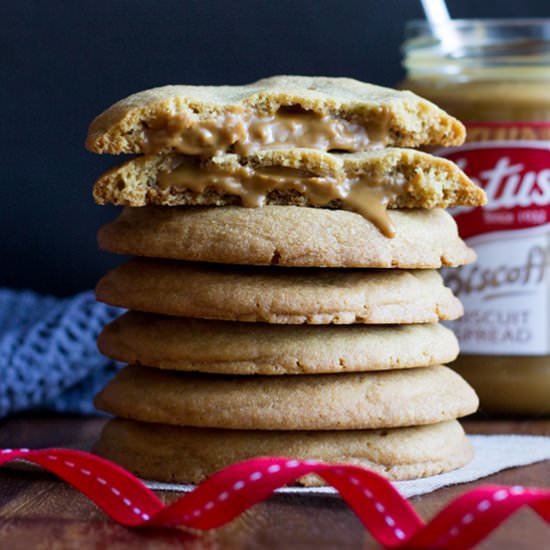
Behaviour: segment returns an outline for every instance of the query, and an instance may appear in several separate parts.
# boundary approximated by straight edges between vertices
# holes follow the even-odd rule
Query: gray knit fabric
[[[59,299],[25,291],[0,290],[0,417],[13,413],[28,410],[53,410],[66,412],[89,413],[94,412],[92,401],[94,395],[116,371],[121,366],[101,356],[96,347],[96,339],[102,327],[121,313],[118,309],[96,302],[92,292],[88,291],[67,299]]]

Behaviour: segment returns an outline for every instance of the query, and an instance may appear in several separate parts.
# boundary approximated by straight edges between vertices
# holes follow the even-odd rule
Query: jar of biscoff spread
[[[409,23],[404,48],[407,77],[402,86],[434,102],[465,123],[468,132],[467,143],[460,147],[435,150],[436,154],[452,159],[487,192],[489,203],[483,208],[460,208],[453,212],[462,236],[478,253],[477,263],[445,273],[446,282],[463,302],[466,315],[453,325],[461,344],[461,355],[453,366],[473,385],[480,397],[482,412],[550,415],[550,19],[523,20],[456,20],[444,28],[434,29],[421,21]]]

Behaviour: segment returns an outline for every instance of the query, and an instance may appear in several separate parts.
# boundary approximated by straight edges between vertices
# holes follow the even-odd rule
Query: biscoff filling
[[[281,107],[275,114],[258,114],[250,110],[222,112],[214,118],[197,121],[189,121],[185,116],[172,116],[158,117],[149,123],[145,131],[144,151],[149,154],[170,151],[191,155],[211,156],[217,153],[230,151],[244,156],[249,155],[259,150],[291,147],[310,148],[325,151],[336,150],[350,152],[356,152],[386,146],[388,139],[387,117],[382,113],[368,123],[348,120],[294,107]]]
[[[183,157],[175,162],[171,169],[161,172],[157,175],[157,185],[162,189],[189,190],[201,194],[208,188],[222,195],[234,195],[240,197],[243,207],[260,207],[265,205],[268,194],[274,191],[296,192],[304,196],[310,204],[317,206],[326,206],[332,201],[340,201],[342,209],[357,212],[377,226],[382,233],[389,237],[395,236],[395,230],[387,211],[388,202],[397,195],[405,182],[403,175],[377,177],[374,182],[372,175],[340,179],[329,175],[319,175],[307,171],[289,167],[277,166],[255,168],[249,165],[242,165],[229,169],[209,164],[202,165],[191,159]]]

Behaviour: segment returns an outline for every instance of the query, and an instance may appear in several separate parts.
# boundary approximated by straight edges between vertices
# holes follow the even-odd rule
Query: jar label
[[[457,222],[461,235],[478,254],[478,260],[474,264],[444,271],[443,275],[447,284],[464,304],[465,316],[451,325],[460,341],[462,351],[467,353],[499,355],[542,355],[550,353],[550,141],[530,140],[512,141],[507,139],[499,141],[470,142],[461,147],[437,150],[436,154],[451,159],[487,192],[488,204],[481,208],[460,207],[450,210]],[[499,125],[498,130],[517,129],[518,125]],[[532,125],[537,131],[542,125]],[[530,126],[525,124],[520,127],[524,130]]]

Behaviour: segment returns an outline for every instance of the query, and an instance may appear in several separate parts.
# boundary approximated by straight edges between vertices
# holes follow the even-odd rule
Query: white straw
[[[427,19],[431,26],[436,26],[439,24],[447,24],[451,21],[447,6],[446,5],[444,0],[421,0],[422,5]]]
[[[440,40],[442,48],[444,52],[451,52],[457,48],[459,44],[459,40],[453,27],[452,23],[445,0],[421,0],[424,11],[429,24],[432,29],[434,35]]]

